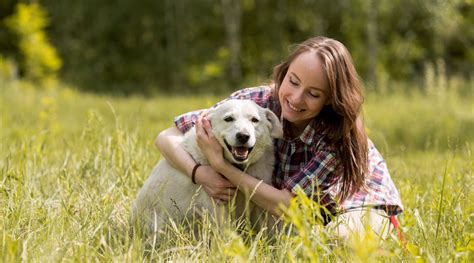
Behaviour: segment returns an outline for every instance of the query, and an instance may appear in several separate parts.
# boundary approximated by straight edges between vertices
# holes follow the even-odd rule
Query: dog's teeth
[[[242,147],[236,147],[232,149],[232,154],[239,159],[247,159],[248,153],[248,148]]]

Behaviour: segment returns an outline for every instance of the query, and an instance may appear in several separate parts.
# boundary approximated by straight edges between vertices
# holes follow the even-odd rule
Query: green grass
[[[167,229],[163,244],[153,250],[145,246],[140,239],[128,236],[128,220],[130,206],[137,192],[160,156],[153,144],[156,133],[172,124],[172,117],[193,109],[209,107],[221,97],[172,97],[166,96],[121,98],[82,93],[66,88],[38,89],[28,82],[0,83],[1,140],[0,179],[0,259],[7,262],[18,261],[139,261],[153,259],[159,260],[221,262],[228,261],[281,262],[318,260],[323,261],[451,261],[470,262],[474,248],[472,150],[474,139],[472,97],[460,96],[454,92],[448,92],[446,96],[398,93],[386,95],[368,93],[364,110],[368,133],[386,159],[394,181],[398,187],[406,210],[399,219],[407,241],[407,249],[402,248],[395,237],[381,244],[371,235],[362,240],[352,240],[345,246],[330,247],[323,228],[301,218],[310,213],[312,204],[301,198],[302,205],[289,207],[294,215],[287,220],[293,223],[291,231],[273,234],[237,232],[231,228],[217,228],[210,222],[205,220],[198,225],[202,236],[198,238],[188,231],[185,224],[177,224]]]

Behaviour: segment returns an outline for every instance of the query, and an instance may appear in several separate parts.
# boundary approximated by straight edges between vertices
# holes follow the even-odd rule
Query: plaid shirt
[[[274,169],[273,184],[278,189],[285,188],[294,193],[299,189],[303,190],[307,196],[311,197],[329,210],[333,215],[353,209],[368,206],[385,210],[388,215],[397,215],[403,211],[398,192],[391,178],[384,160],[371,141],[369,139],[369,173],[366,179],[367,190],[361,190],[341,203],[335,202],[340,186],[340,178],[342,174],[342,165],[336,154],[336,148],[325,140],[323,131],[317,127],[314,120],[305,129],[299,137],[279,139],[275,140],[276,150],[275,154],[276,160]],[[248,88],[234,92],[228,99],[248,99],[252,100],[262,107],[271,109],[278,117],[282,114],[278,101],[273,95],[272,89],[267,86],[254,88]],[[184,133],[193,127],[202,109],[179,116],[175,119],[175,126]],[[287,122],[282,119],[283,128]]]

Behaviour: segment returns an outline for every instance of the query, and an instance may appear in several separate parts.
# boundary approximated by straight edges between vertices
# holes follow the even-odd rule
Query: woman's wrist
[[[221,168],[222,169],[224,159],[223,161],[222,157],[221,159],[217,158],[212,158],[214,159],[209,159],[209,164],[215,171],[220,173]]]
[[[226,177],[225,173],[227,166],[228,165],[232,165],[229,162],[224,159],[222,159],[220,160],[215,162],[211,165],[215,171],[216,170],[219,173]]]
[[[191,175],[191,179],[193,183],[193,184],[197,184],[196,178],[197,170],[201,165],[200,163],[196,163],[192,170]]]

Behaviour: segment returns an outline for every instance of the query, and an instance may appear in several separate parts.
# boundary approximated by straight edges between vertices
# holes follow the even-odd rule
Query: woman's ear
[[[274,138],[283,138],[283,131],[282,126],[278,118],[271,110],[267,109],[265,109],[265,116],[269,122],[270,124],[270,135]]]

